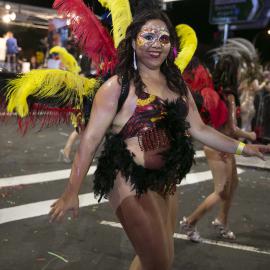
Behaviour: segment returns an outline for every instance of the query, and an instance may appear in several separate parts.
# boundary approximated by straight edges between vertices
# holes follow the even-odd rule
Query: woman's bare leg
[[[227,190],[225,190],[225,192],[226,194],[221,206],[220,210],[217,217],[220,222],[226,226],[227,225],[228,217],[229,212],[234,194],[236,189],[238,185],[238,178],[236,164],[234,156],[232,156],[229,162],[231,163],[231,179],[230,184],[226,186]]]
[[[213,206],[217,204],[221,199],[219,195],[214,192],[213,192],[201,203],[191,215],[187,217],[187,220],[189,224],[195,226],[198,221],[209,211],[213,208]]]
[[[141,196],[142,197],[131,196],[124,199],[116,211],[116,213],[134,248],[137,255],[130,266],[130,270],[167,270],[171,269],[173,258],[173,244],[172,227],[173,229],[172,220],[176,220],[176,217],[172,218],[172,216],[177,210],[176,209],[177,196],[169,196],[165,198],[154,192],[148,191],[148,193]]]
[[[169,196],[168,199],[168,216],[167,220],[165,220],[166,227],[169,241],[170,241],[170,253],[173,254],[174,254],[174,248],[173,235],[176,230],[177,221],[178,203],[178,195],[177,193],[173,196]],[[141,263],[139,257],[136,255],[129,269],[130,270],[140,270],[141,268]]]
[[[129,270],[139,270],[143,269],[141,267],[141,263],[138,256],[136,255],[131,264],[129,268]]]
[[[187,222],[192,225],[194,225],[201,219],[203,215],[209,211],[219,202],[223,199],[223,195],[226,184],[229,180],[228,169],[228,165],[226,161],[226,157],[219,152],[209,148],[205,147],[204,149],[210,170],[211,170],[214,182],[214,192],[209,195],[197,208],[191,215],[187,217]]]
[[[66,157],[66,158],[70,158],[70,155],[72,148],[73,145],[78,138],[79,136],[79,134],[75,129],[69,136],[67,141],[63,150]]]

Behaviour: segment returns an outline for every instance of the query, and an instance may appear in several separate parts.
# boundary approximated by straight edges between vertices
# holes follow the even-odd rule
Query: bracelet
[[[235,152],[236,155],[241,155],[246,144],[242,142],[239,142],[239,143]]]

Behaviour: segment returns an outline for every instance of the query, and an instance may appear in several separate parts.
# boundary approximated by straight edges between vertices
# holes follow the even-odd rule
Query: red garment
[[[194,91],[194,90],[198,91],[206,87],[212,88],[214,91],[214,85],[211,77],[208,71],[202,66],[204,65],[200,65],[195,69],[194,69],[189,73],[185,71],[183,74],[183,77],[185,81],[188,85],[191,90]]]
[[[214,89],[214,85],[211,77],[207,69],[202,66],[204,65],[200,65],[194,69],[190,72],[185,71],[183,74],[183,77],[189,88],[193,92],[199,92],[203,99],[203,105],[202,109],[200,113],[202,117],[206,124],[210,124],[216,129],[220,127],[225,124],[228,119],[228,109],[225,103]],[[209,112],[210,116],[206,121],[202,114],[204,109]]]

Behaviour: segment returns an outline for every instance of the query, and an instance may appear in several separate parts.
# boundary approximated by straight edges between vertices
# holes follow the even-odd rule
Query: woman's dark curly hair
[[[126,37],[120,43],[118,47],[118,64],[116,68],[116,73],[120,79],[122,78],[129,82],[133,80],[136,90],[136,94],[138,97],[145,87],[146,87],[142,80],[138,70],[135,70],[133,66],[133,52],[132,41],[135,40],[143,25],[150,20],[159,20],[163,21],[166,25],[170,33],[171,49],[168,55],[167,60],[162,63],[161,67],[161,71],[166,78],[168,86],[171,90],[177,93],[181,96],[187,96],[187,88],[182,78],[181,73],[178,68],[174,63],[175,58],[174,53],[174,48],[179,48],[179,44],[175,30],[166,14],[158,10],[146,10],[138,14],[134,17],[133,21],[127,29],[126,33]]]
[[[225,55],[220,57],[214,68],[213,73],[213,78],[215,89],[216,90],[222,94],[227,95],[225,94],[230,94],[234,95],[236,102],[237,105],[239,105],[238,88],[238,73],[240,66],[240,60],[236,57],[232,55]]]

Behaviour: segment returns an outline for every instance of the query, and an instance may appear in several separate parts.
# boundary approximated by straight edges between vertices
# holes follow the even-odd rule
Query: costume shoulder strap
[[[121,92],[119,98],[118,103],[117,114],[120,111],[129,93],[129,86],[130,86],[127,76],[123,76],[122,79]]]

